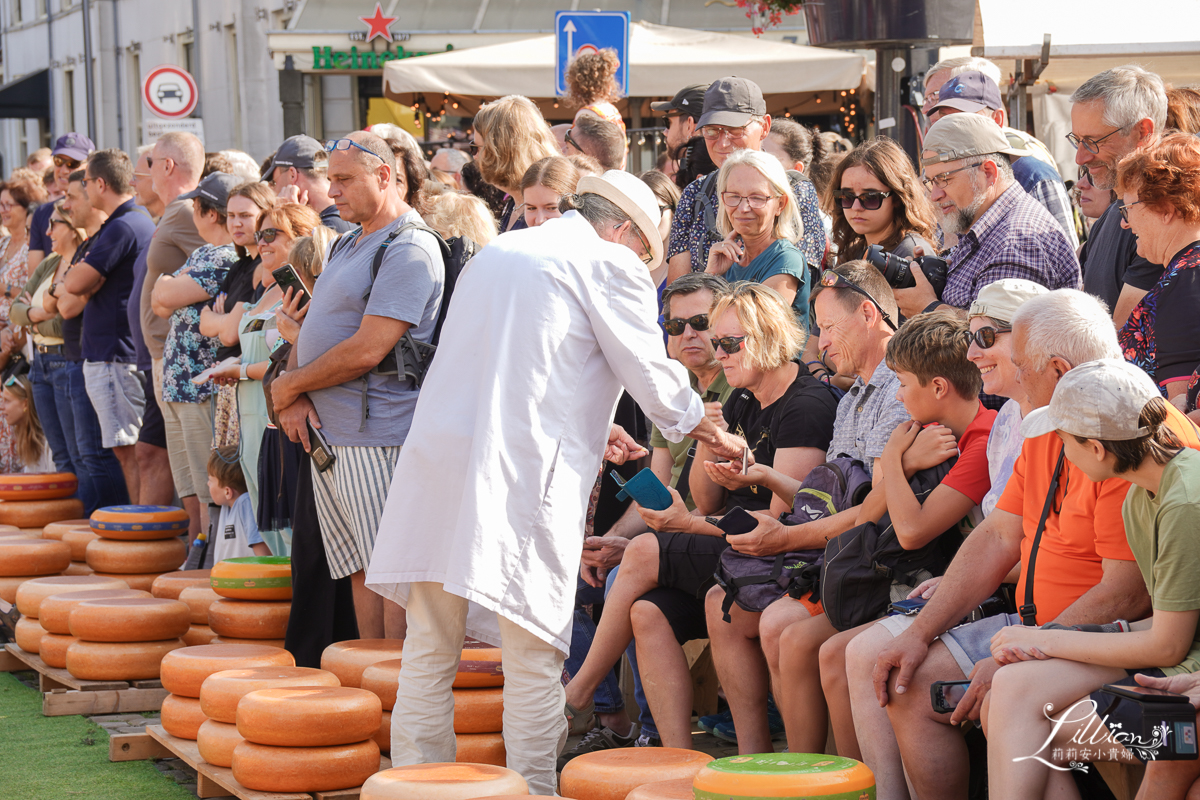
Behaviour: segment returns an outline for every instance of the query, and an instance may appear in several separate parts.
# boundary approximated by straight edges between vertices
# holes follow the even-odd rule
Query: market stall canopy
[[[41,70],[20,77],[0,87],[0,118],[22,119],[33,118],[49,119],[50,113],[50,70]]]

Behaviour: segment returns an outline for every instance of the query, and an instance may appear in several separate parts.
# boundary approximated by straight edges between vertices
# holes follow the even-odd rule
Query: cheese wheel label
[[[695,800],[809,800],[874,800],[876,796],[873,773],[864,765],[852,759],[821,754],[774,753],[728,757],[708,762],[695,777],[693,788]]]
[[[189,521],[186,511],[177,507],[165,506],[121,505],[101,508],[94,512],[89,523],[94,530],[117,531],[183,531],[187,529]]]
[[[261,578],[247,579],[225,578],[210,578],[211,584],[213,589],[262,588],[286,588],[291,586],[291,577],[279,577],[277,578]]]

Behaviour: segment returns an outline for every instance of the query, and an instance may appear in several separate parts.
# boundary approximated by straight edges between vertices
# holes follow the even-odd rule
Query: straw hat
[[[663,259],[663,243],[658,228],[661,217],[658,201],[649,186],[631,173],[619,170],[610,170],[599,176],[586,176],[580,179],[577,188],[577,194],[593,193],[607,199],[628,215],[649,246],[652,259],[648,266],[653,269],[660,265]]]

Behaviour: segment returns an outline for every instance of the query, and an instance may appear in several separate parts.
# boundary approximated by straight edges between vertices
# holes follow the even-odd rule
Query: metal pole
[[[122,52],[119,19],[118,0],[112,0],[114,52],[114,78],[116,103],[117,141],[119,147],[126,147],[124,129],[123,108],[123,98],[121,74],[122,70]],[[127,147],[128,151],[136,151],[136,145]]]
[[[200,13],[198,0],[192,0],[193,54],[191,73],[197,87],[197,101],[191,116],[195,118],[202,118],[202,105],[200,101],[201,94],[200,89],[202,83],[199,76],[201,60],[200,33]]]
[[[82,0],[82,14],[84,41],[85,75],[87,122],[88,135],[95,143],[97,139],[95,127],[95,111],[94,88],[93,59],[90,8],[90,0]]]
[[[49,126],[50,144],[53,145],[55,140],[55,124],[56,118],[53,94],[53,73],[51,72],[48,84],[48,91],[47,106],[49,110],[49,117],[47,121]],[[47,58],[47,67],[54,61],[53,51],[54,53],[53,24],[53,14],[48,6],[47,11],[47,37],[48,41]]]

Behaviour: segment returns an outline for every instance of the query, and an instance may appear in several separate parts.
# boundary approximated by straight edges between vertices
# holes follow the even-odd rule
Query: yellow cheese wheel
[[[178,538],[143,541],[124,541],[98,538],[87,545],[87,563],[98,572],[146,574],[153,573],[157,575],[174,570],[183,564],[187,556],[187,544]]]
[[[359,787],[379,769],[379,750],[374,741],[369,739],[355,744],[321,747],[283,747],[262,745],[247,741],[238,744],[234,750],[232,765],[234,779],[248,789],[265,792],[316,792]]]
[[[189,630],[181,637],[187,646],[195,646],[212,644],[217,637],[215,633],[206,625],[198,625],[193,623],[189,626]]]
[[[820,754],[788,753],[772,753],[727,757],[711,762],[698,771],[693,780],[693,795],[696,800],[762,800],[769,797],[784,800],[805,800],[875,797],[875,782],[873,772],[865,765],[852,759]]]
[[[166,732],[178,738],[192,740],[196,740],[200,727],[206,719],[200,707],[199,699],[170,694],[163,700],[160,717],[161,724]]]
[[[16,595],[20,585],[24,582],[39,577],[46,577],[44,576],[0,576],[0,599],[11,604],[15,604]]]
[[[209,587],[210,570],[188,570],[184,571],[167,572],[158,576],[152,585],[151,592],[153,596],[171,599],[179,599],[179,595],[184,589],[195,586],[202,587]]]
[[[243,557],[224,560],[214,565],[211,571],[210,585],[221,597],[244,600],[291,600],[292,594],[290,557]]]
[[[181,590],[177,598],[189,606],[191,613],[191,620],[194,625],[208,625],[208,610],[212,603],[221,598],[209,586],[192,586]]]
[[[13,577],[23,576],[38,577],[59,574],[69,566],[71,559],[71,550],[66,544],[52,540],[28,539],[8,537],[0,540],[0,576]]]
[[[26,617],[21,617],[16,623],[14,630],[16,644],[24,651],[35,654],[39,653],[41,639],[46,633],[36,618]]]
[[[0,475],[0,500],[11,501],[51,500],[70,497],[75,494],[78,484],[75,474],[70,473],[17,473]]]
[[[360,800],[468,800],[499,795],[528,793],[528,787],[524,779],[516,772],[503,767],[474,763],[424,764],[398,767],[378,772],[363,784]]]
[[[454,688],[475,688],[503,686],[503,677],[500,648],[469,638],[464,643],[456,677],[453,684]]]
[[[8,538],[25,539],[33,539],[46,538],[24,530],[15,528],[7,529],[12,526],[3,526],[4,529],[0,529],[0,539]]]
[[[50,523],[45,526],[42,530],[42,538],[58,540],[62,540],[63,534],[67,531],[76,528],[89,526],[89,520],[85,518],[79,518]]]
[[[95,532],[104,538],[123,540],[150,540],[174,538],[187,531],[189,526],[189,517],[184,509],[171,506],[152,506],[126,505],[99,508],[91,515],[90,524]]]
[[[472,763],[489,764],[502,767],[506,766],[506,752],[502,733],[482,733],[480,734],[456,734],[456,761],[460,763]]]
[[[281,638],[277,639],[245,639],[233,637],[228,637],[214,636],[212,643],[217,644],[248,644],[263,645],[281,648],[285,648],[285,639]]]
[[[685,778],[645,784],[634,789],[626,796],[625,800],[694,800],[692,779]]]
[[[560,774],[559,792],[562,796],[582,800],[623,800],[635,787],[665,780],[692,778],[706,764],[713,760],[712,756],[696,751],[673,748],[624,748],[587,753],[570,760]]]
[[[178,638],[187,632],[190,624],[188,607],[180,601],[149,597],[149,598],[93,600],[77,604],[69,613],[70,634],[88,642],[147,642]]]
[[[238,703],[246,694],[263,689],[295,687],[339,687],[337,676],[324,670],[301,667],[261,667],[245,669],[232,669],[215,673],[206,678],[201,687],[200,700],[205,715],[211,719],[230,724],[236,724],[236,712]]]
[[[128,599],[149,597],[148,592],[126,589],[103,589],[105,590],[67,591],[49,596],[42,601],[39,607],[39,621],[48,632],[61,635],[70,635],[69,616],[71,611],[78,603],[96,600]]]
[[[86,525],[66,530],[59,539],[70,547],[72,561],[81,561],[86,563],[86,551],[89,543],[99,538]]]
[[[215,766],[228,768],[232,766],[233,751],[236,746],[244,740],[237,731],[236,725],[217,721],[212,719],[208,719],[201,724],[196,738],[199,752],[204,761]]]
[[[288,747],[316,747],[351,744],[372,738],[378,731],[382,711],[378,697],[366,690],[343,687],[322,687],[291,687],[262,689],[245,694],[237,705],[236,722],[240,734],[248,741],[259,744]]]
[[[72,561],[66,570],[64,570],[63,575],[70,576],[86,576],[94,574],[94,570],[87,565],[86,561]]]
[[[152,587],[154,580],[160,575],[153,573],[114,573],[102,571],[97,571],[93,573],[98,576],[118,578],[128,584],[131,589],[135,589],[149,593]]]
[[[390,736],[392,712],[384,710],[382,714],[381,722],[379,728],[372,738],[374,739],[383,754],[390,754]]]
[[[455,733],[469,734],[498,732],[502,730],[503,706],[503,688],[484,688],[482,689],[458,689],[453,691],[455,704],[453,725]]]
[[[188,647],[173,652],[163,659],[161,678],[164,688],[175,694],[199,699],[202,682],[210,675],[223,670],[262,667],[295,666],[294,658],[288,651],[278,648],[254,645],[238,645],[217,644]]]
[[[39,655],[48,666],[58,669],[65,669],[67,648],[78,640],[76,637],[51,633],[46,633],[41,637]]]
[[[286,633],[291,606],[290,601],[256,601],[223,599],[210,604],[208,614],[208,624],[219,636],[240,639],[282,639]]]
[[[79,641],[70,645],[67,651],[66,668],[71,675],[81,680],[145,680],[159,678],[162,659],[171,652],[184,647],[180,638],[154,642],[122,643],[106,643]]]
[[[35,528],[42,529],[45,525],[55,522],[80,517],[84,511],[82,501],[74,498],[58,499],[17,501],[0,501],[0,524],[7,524],[22,528]]]
[[[358,639],[339,642],[330,645],[322,652],[321,667],[337,675],[343,686],[359,688],[364,670],[371,664],[401,658],[404,640],[388,639]]]
[[[38,617],[40,604],[48,597],[59,594],[83,591],[102,590],[117,590],[128,589],[124,583],[114,579],[74,576],[52,576],[25,581],[17,591],[16,604],[21,614],[27,617]]]

